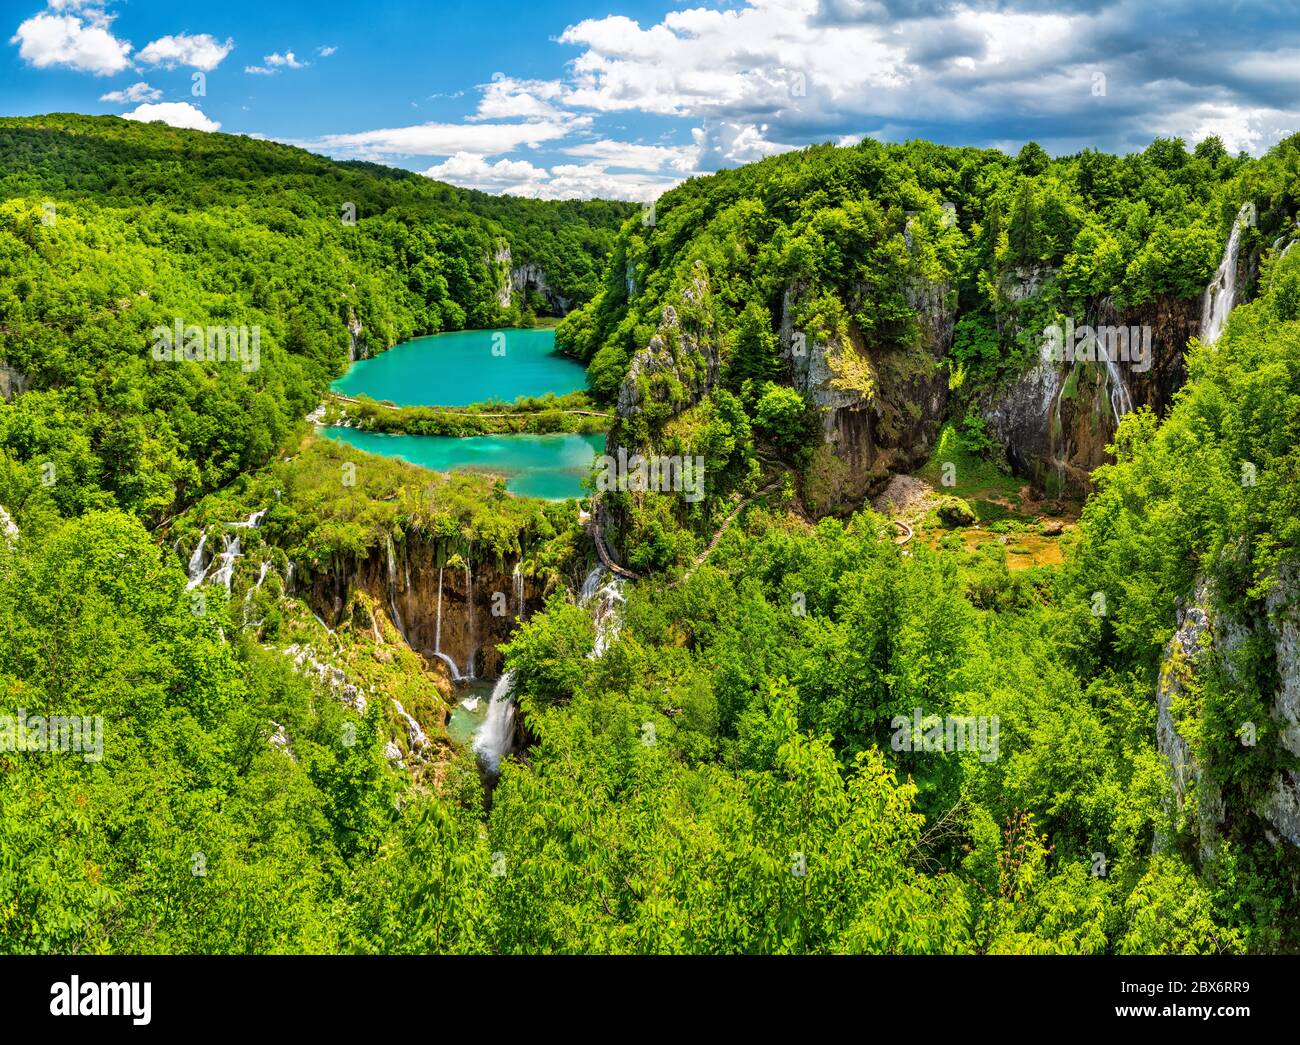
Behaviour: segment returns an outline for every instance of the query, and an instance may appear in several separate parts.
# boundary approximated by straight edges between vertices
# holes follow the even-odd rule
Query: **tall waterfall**
[[[474,614],[473,581],[471,566],[467,563],[465,567],[469,641],[466,670],[468,679],[475,680],[475,665],[477,649],[476,634],[476,623]]]
[[[516,618],[522,622],[524,618],[525,612],[524,579],[519,563],[516,563],[513,570],[512,577],[513,591],[516,608]]]
[[[187,568],[188,579],[187,590],[191,590],[199,585],[203,581],[206,571],[203,561],[203,557],[206,541],[206,531],[202,531],[198,545],[188,561]]]
[[[501,759],[510,752],[513,745],[514,723],[516,709],[512,694],[513,686],[513,673],[507,670],[498,680],[493,689],[485,721],[473,739],[473,748],[487,770],[493,774],[499,773]]]
[[[1112,357],[1113,352],[1103,349],[1100,353],[1106,369],[1108,380],[1109,400],[1114,418],[1117,425],[1122,417],[1133,410],[1133,404],[1131,396],[1123,376]]]
[[[443,567],[439,567],[438,576],[438,592],[435,625],[435,645],[432,653],[448,665],[454,681],[460,681],[462,676],[458,667],[452,658],[441,650],[441,634],[443,591]]]
[[[1241,232],[1254,205],[1247,201],[1238,212],[1228,239],[1222,259],[1214,277],[1206,289],[1203,300],[1200,339],[1205,344],[1214,344],[1221,334],[1230,313],[1236,302],[1236,276]]]
[[[388,598],[394,624],[400,634],[405,637],[405,630],[401,615],[396,603],[397,583],[397,578],[394,546],[390,535],[386,539],[387,549]]]
[[[443,581],[443,567],[440,566],[438,574],[438,588],[435,623],[435,652],[441,654],[441,633],[442,611]]]

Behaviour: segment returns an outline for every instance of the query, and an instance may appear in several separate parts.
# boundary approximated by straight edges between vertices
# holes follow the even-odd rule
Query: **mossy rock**
[[[936,507],[936,513],[940,521],[945,527],[952,528],[970,526],[978,520],[975,512],[967,502],[961,498],[949,496],[942,499]]]

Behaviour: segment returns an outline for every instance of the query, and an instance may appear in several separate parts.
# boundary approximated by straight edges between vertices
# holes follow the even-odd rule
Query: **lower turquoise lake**
[[[586,496],[581,481],[589,472],[596,456],[604,452],[604,434],[586,435],[573,434],[477,436],[464,438],[375,433],[340,427],[331,427],[324,430],[325,435],[367,452],[402,460],[415,465],[439,471],[468,470],[498,473],[506,477],[507,490],[517,495],[559,500]]]
[[[547,393],[564,394],[586,388],[584,366],[556,352],[554,329],[496,329],[453,332],[417,338],[398,345],[371,358],[355,362],[344,375],[333,382],[333,391],[350,396],[363,395],[400,406],[462,406],[495,400],[510,402],[521,396],[539,396]]]

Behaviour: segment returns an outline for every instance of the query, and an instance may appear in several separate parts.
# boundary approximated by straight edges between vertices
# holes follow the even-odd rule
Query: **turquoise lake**
[[[331,386],[342,395],[365,395],[402,406],[462,406],[491,400],[512,401],[518,397],[571,392],[585,387],[585,369],[579,364],[555,353],[553,329],[505,329],[448,333],[411,340],[370,359],[359,361]],[[604,434],[500,435],[461,438],[363,432],[352,428],[331,427],[323,430],[326,436],[365,451],[438,471],[470,470],[504,475],[510,493],[557,501],[586,495],[581,483],[605,445]]]
[[[559,394],[585,389],[585,369],[579,362],[555,353],[553,329],[503,329],[453,332],[413,339],[354,365],[331,385],[334,391],[349,396],[364,395],[401,406],[462,406],[493,400],[509,402],[521,396],[536,396],[551,392]]]
[[[415,465],[439,471],[470,470],[500,473],[506,477],[508,490],[518,495],[558,500],[585,496],[581,481],[587,475],[596,456],[604,451],[605,435],[578,435],[574,434],[479,436],[463,438],[372,433],[349,428],[331,427],[324,430],[325,435],[371,453],[399,459]]]

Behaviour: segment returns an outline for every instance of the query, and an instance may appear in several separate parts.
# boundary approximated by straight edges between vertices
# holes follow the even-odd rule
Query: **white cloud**
[[[561,150],[566,154],[600,161],[604,166],[644,171],[673,171],[688,175],[698,171],[699,148],[687,146],[656,146],[621,142],[607,139],[594,142],[567,146]]]
[[[658,177],[641,173],[610,173],[602,163],[556,165],[546,169],[525,161],[506,159],[490,162],[479,155],[460,153],[424,171],[428,177],[483,191],[546,199],[581,198],[613,198],[644,201],[655,199],[679,180],[673,177]]]
[[[317,48],[316,52],[320,57],[325,58],[329,57],[336,53],[338,47],[334,46],[322,46]]]
[[[546,181],[546,171],[527,161],[503,159],[494,163],[487,161],[483,156],[459,151],[442,163],[429,168],[424,172],[428,177],[488,192],[510,192],[520,195],[532,195],[530,191]]]
[[[76,14],[59,14],[41,13],[22,22],[9,42],[18,44],[20,57],[35,68],[65,67],[100,75],[110,75],[128,68],[131,43],[114,37],[109,28],[110,18],[100,10],[86,11],[86,20]],[[66,9],[80,11],[80,5],[65,4]]]
[[[277,52],[265,56],[264,60],[268,66],[296,69],[303,68],[307,63],[300,62],[296,57],[293,51],[288,51],[283,54]]]
[[[129,104],[143,102],[154,102],[162,96],[162,91],[152,87],[147,83],[142,81],[133,84],[126,88],[109,92],[101,96],[99,100],[104,102],[123,103]]]
[[[123,118],[142,122],[161,121],[175,127],[205,131],[217,131],[222,124],[210,119],[191,103],[185,102],[164,102],[153,104],[141,104],[131,111],[122,114]]]
[[[264,56],[262,65],[250,65],[245,67],[245,73],[257,75],[274,75],[282,69],[303,69],[311,63],[298,60],[294,51],[290,50],[282,54],[277,52]],[[319,53],[325,56],[333,54],[336,48],[328,47],[319,49]]]
[[[469,124],[427,123],[414,126],[366,131],[357,133],[328,135],[307,145],[331,153],[376,158],[399,156],[451,156],[462,153],[484,156],[507,153],[522,147],[534,147],[564,138],[575,129],[589,124],[587,118],[568,118],[564,122],[540,121],[517,123],[479,123]]]
[[[490,83],[483,85],[483,94],[473,119],[480,120],[521,118],[526,119],[563,119],[564,113],[554,104],[561,96],[565,88],[557,81],[518,80],[496,73]]]
[[[215,69],[234,48],[233,40],[227,39],[223,44],[209,34],[190,35],[182,33],[162,37],[150,43],[138,53],[138,59],[146,64],[172,69],[180,65],[188,66],[205,72]]]

